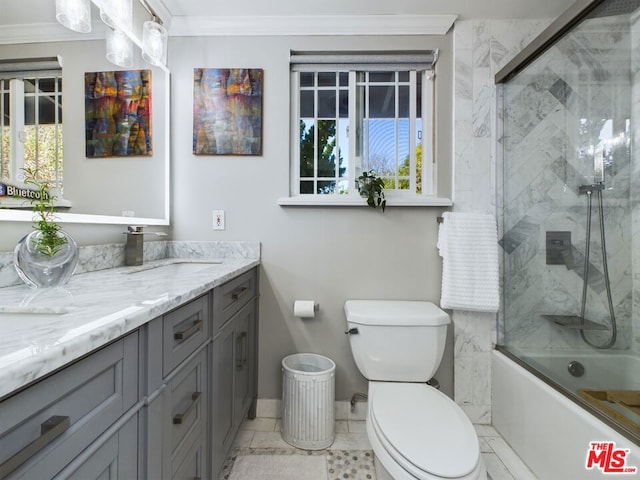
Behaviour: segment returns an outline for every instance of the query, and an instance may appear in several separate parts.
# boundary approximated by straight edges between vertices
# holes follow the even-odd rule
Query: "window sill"
[[[278,205],[285,207],[296,206],[319,207],[356,207],[367,206],[366,200],[360,196],[342,195],[301,195],[290,197],[282,197],[278,199]],[[386,206],[391,207],[449,207],[453,205],[452,199],[435,197],[400,197],[388,196]]]
[[[23,198],[5,197],[0,197],[0,209],[32,210],[33,206],[31,200]],[[54,209],[68,209],[72,207],[72,202],[68,200],[61,198],[56,198],[54,201]]]

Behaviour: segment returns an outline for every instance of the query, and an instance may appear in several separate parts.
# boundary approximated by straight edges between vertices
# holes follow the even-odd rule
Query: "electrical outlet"
[[[225,211],[223,210],[214,210],[213,213],[213,230],[225,230]]]

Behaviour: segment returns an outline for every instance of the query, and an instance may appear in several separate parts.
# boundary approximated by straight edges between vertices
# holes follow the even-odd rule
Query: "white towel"
[[[481,214],[444,212],[443,216],[444,220],[440,225],[437,246],[440,255],[443,259],[441,302],[441,308],[489,312],[498,312],[500,302],[497,231],[494,216]]]

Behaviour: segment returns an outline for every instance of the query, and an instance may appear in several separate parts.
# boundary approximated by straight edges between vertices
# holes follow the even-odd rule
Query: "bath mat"
[[[238,455],[234,462],[232,470],[229,476],[229,480],[327,480],[327,471],[325,458],[321,456],[283,455]]]

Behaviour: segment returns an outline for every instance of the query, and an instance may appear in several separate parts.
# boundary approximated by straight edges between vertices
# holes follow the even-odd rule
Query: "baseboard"
[[[334,410],[335,420],[343,420],[362,421],[366,419],[367,406],[367,402],[357,402],[352,413],[350,403],[349,401],[336,401],[334,404]],[[282,403],[280,399],[263,399],[259,398],[257,401],[257,405],[256,416],[262,418],[281,418],[281,413]]]

